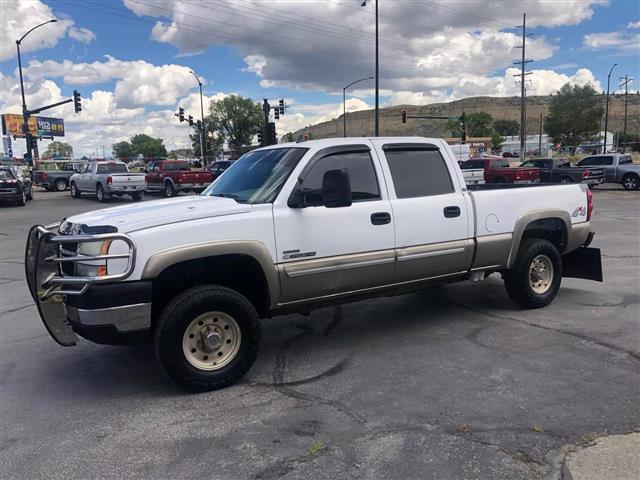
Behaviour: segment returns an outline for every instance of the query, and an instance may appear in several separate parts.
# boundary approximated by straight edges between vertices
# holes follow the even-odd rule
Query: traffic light
[[[265,146],[264,141],[264,136],[262,128],[257,129],[257,133],[258,143],[263,146]]]
[[[276,132],[275,123],[273,122],[269,122],[267,126],[267,145],[273,145],[277,144]]]
[[[279,105],[276,110],[279,114],[280,115],[284,115],[285,111],[285,106],[284,99],[280,99],[279,101]]]
[[[401,113],[402,119],[402,123],[405,124],[406,124],[407,120],[407,114],[406,110],[403,110]]]
[[[185,119],[184,114],[184,110],[181,106],[178,111],[178,117],[180,122],[184,122]]]
[[[202,124],[201,120],[197,120],[196,125],[196,126],[199,132],[200,131],[202,130]]]
[[[192,115],[189,115],[188,118],[188,123],[191,128],[194,124]]]
[[[280,111],[278,107],[277,106],[274,110],[274,118],[275,120],[279,120],[280,116]]]
[[[73,95],[73,100],[75,113],[78,113],[82,111],[81,98],[81,93],[76,90],[74,90]]]
[[[37,144],[38,137],[34,136],[35,135],[30,135],[29,137],[30,147],[32,150],[36,150],[38,145]]]

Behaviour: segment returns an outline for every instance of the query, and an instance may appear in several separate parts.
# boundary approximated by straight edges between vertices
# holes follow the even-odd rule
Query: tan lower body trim
[[[511,233],[491,235],[477,237],[477,244],[475,258],[472,266],[472,270],[480,270],[486,267],[497,268],[506,266],[513,237]]]

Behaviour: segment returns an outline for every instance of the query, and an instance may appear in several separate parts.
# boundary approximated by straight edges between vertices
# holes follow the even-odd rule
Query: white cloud
[[[21,52],[25,53],[55,46],[60,39],[67,36],[75,40],[87,43],[95,39],[95,34],[88,29],[76,27],[73,20],[66,18],[58,18],[49,6],[38,0],[2,0],[0,4],[0,60],[7,60],[17,55],[15,41],[35,26],[52,19],[57,18],[57,22],[46,25],[33,31],[21,44]]]
[[[91,85],[116,80],[114,95],[116,101],[120,107],[132,107],[150,105],[174,105],[178,99],[190,90],[197,87],[197,82],[188,67],[172,64],[157,66],[142,60],[132,61],[123,61],[107,55],[104,62],[80,63],[74,63],[68,60],[60,62],[49,60],[43,62],[32,61],[24,71],[26,75],[31,77],[56,78],[61,77],[65,84],[73,86]]]
[[[125,5],[137,15],[157,18],[150,36],[157,41],[174,45],[183,54],[198,54],[214,44],[234,47],[244,58],[247,72],[257,74],[263,88],[280,87],[338,93],[348,81],[373,73],[373,7],[360,8],[358,2],[329,1],[323,2],[266,2],[262,1],[193,3],[167,0],[159,9],[146,0],[125,0]],[[522,11],[528,11],[527,25],[548,27],[577,24],[593,16],[593,6],[607,4],[606,0],[569,0],[558,2],[539,0],[503,2],[496,6],[483,1],[449,0],[429,2],[386,2],[380,9],[380,60],[381,88],[394,91],[422,93],[434,89],[455,89],[460,77],[470,73],[485,77],[510,66],[519,55],[520,34],[509,29],[521,21]],[[557,47],[550,45],[543,36],[529,39],[527,55],[537,61],[552,57]]]
[[[583,44],[593,49],[614,49],[624,51],[634,51],[637,53],[640,49],[640,34],[628,32],[617,32],[596,33],[584,35]]]
[[[626,27],[628,29],[639,29],[640,27],[640,19],[639,21],[633,22],[628,23]]]

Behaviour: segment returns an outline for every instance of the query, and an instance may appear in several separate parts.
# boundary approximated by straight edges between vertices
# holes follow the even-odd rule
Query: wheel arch
[[[168,301],[165,290],[169,290],[172,296],[186,288],[205,283],[213,283],[232,288],[246,296],[262,316],[267,314],[275,303],[279,292],[279,282],[276,269],[269,251],[262,243],[254,241],[228,241],[184,246],[160,252],[150,257],[145,264],[141,279],[154,281],[154,289],[160,293],[159,302]]]
[[[530,212],[519,217],[516,221],[510,250],[507,262],[507,269],[512,267],[518,254],[521,243],[524,238],[544,238],[550,240],[557,247],[560,254],[565,253],[569,245],[572,245],[572,231],[573,229],[570,216],[566,211],[553,209]]]

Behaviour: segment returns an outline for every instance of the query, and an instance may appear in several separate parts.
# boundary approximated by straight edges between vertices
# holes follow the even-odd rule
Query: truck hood
[[[185,196],[181,197],[131,204],[84,213],[67,218],[60,229],[66,233],[78,234],[89,233],[87,227],[110,226],[117,228],[118,232],[126,233],[138,230],[181,221],[187,221],[211,217],[244,213],[251,211],[251,205],[239,203],[232,199],[208,196]]]

